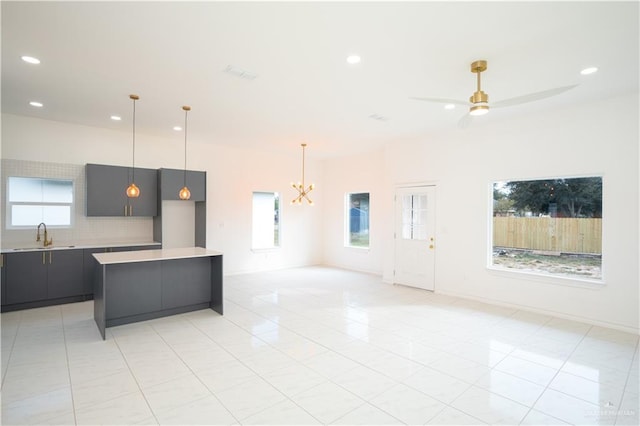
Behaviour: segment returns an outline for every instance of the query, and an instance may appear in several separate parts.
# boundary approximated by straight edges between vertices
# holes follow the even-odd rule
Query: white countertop
[[[124,252],[98,253],[93,254],[94,258],[102,265],[112,264],[167,260],[200,257],[222,256],[222,252],[207,249],[199,247],[189,247],[187,248],[179,248],[151,250],[130,251]]]
[[[31,251],[54,250],[86,249],[100,248],[123,247],[150,246],[156,245],[161,247],[161,243],[157,242],[125,242],[119,241],[115,242],[111,242],[93,243],[83,242],[76,244],[58,243],[54,242],[54,245],[47,247],[42,247],[42,242],[31,245],[26,245],[18,247],[1,248],[0,253],[7,253]]]

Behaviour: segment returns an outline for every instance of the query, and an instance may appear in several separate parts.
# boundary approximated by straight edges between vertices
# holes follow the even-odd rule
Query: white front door
[[[434,290],[435,242],[435,186],[397,187],[395,199],[395,260],[394,283],[430,290]]]

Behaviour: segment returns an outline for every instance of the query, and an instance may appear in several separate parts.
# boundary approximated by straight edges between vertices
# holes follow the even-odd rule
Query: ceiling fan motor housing
[[[469,98],[470,102],[474,104],[481,103],[488,103],[488,96],[484,91],[480,90],[479,90],[475,92],[474,92],[472,96]]]

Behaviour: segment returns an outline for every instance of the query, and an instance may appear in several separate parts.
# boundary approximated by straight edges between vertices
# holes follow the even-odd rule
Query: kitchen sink
[[[38,247],[32,247],[14,248],[10,250],[12,251],[28,251],[41,250],[62,249],[73,248],[76,246],[74,245],[67,245],[65,246],[58,246]]]

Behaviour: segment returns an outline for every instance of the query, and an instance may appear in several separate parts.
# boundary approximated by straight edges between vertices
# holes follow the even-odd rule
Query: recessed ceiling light
[[[112,115],[110,118],[112,119],[110,120],[119,121],[121,120],[121,117],[116,115]]]
[[[26,62],[32,64],[40,64],[40,60],[34,57],[28,56],[24,55],[26,56],[21,56],[21,59]]]
[[[175,131],[181,131],[182,129],[182,127],[178,126],[174,126],[173,129]]]
[[[34,101],[29,102],[30,105],[34,107],[43,107],[43,104],[40,102]]]
[[[349,55],[346,59],[347,63],[352,64],[357,64],[361,62],[361,57],[357,55]]]
[[[448,110],[452,110],[456,108],[455,104],[446,104],[444,107],[444,109]]]
[[[596,67],[589,67],[584,69],[579,72],[583,75],[587,75],[592,74],[598,71],[598,68]]]

